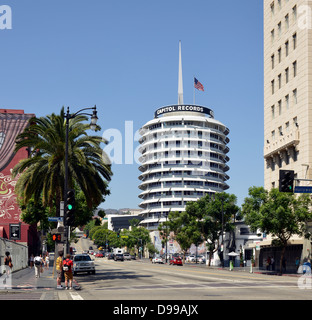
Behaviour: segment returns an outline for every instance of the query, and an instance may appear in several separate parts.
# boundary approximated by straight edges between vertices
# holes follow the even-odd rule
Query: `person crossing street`
[[[69,258],[71,258],[70,254],[68,254],[67,253],[66,258],[63,262],[63,268],[65,276],[65,289],[72,289],[73,274],[72,271],[73,265],[73,261]],[[69,283],[69,287],[68,285]]]

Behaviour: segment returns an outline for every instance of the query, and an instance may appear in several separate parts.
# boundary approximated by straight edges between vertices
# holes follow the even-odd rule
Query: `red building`
[[[26,244],[29,248],[29,253],[36,251],[38,243],[37,231],[35,226],[31,226],[21,221],[20,216],[21,211],[17,203],[16,196],[14,192],[14,189],[19,176],[13,178],[11,174],[13,168],[19,161],[28,157],[28,152],[26,147],[14,153],[15,144],[15,140],[18,134],[22,132],[28,124],[29,119],[35,116],[34,114],[25,114],[23,110],[0,109],[0,237],[9,239]]]

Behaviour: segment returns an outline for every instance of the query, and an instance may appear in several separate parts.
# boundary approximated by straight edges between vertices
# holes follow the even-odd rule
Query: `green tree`
[[[221,253],[221,248],[220,237],[222,240],[222,232],[233,232],[234,228],[233,222],[240,217],[240,209],[237,205],[237,197],[233,194],[223,193],[215,193],[213,197],[208,195],[198,200],[198,217],[201,227],[202,235],[207,242],[207,248],[209,252],[209,261],[208,265],[210,266],[211,258],[214,252],[218,251],[220,259],[223,265],[223,256]],[[234,250],[233,243],[230,249]]]
[[[173,236],[180,246],[183,253],[183,264],[185,261],[185,254],[192,244],[197,242],[200,238],[200,231],[197,225],[197,218],[195,212],[196,202],[189,202],[186,207],[186,211],[178,212],[179,211],[169,213],[167,221],[160,224],[159,226],[160,234],[164,237],[166,242],[168,235],[168,230],[173,231]]]
[[[174,236],[183,251],[184,255],[191,245],[192,243],[196,245],[201,242],[206,241],[207,243],[207,249],[209,252],[209,261],[208,265],[210,265],[212,254],[218,250],[221,262],[223,263],[223,257],[221,254],[220,239],[222,236],[222,230],[225,232],[229,232],[233,230],[233,219],[238,216],[240,212],[240,208],[236,205],[237,199],[235,195],[222,192],[223,193],[215,193],[213,197],[209,195],[203,197],[194,202],[188,202],[185,211],[180,213],[179,212],[171,213],[169,215],[167,223],[171,231],[174,231]]]
[[[13,176],[22,173],[16,185],[15,190],[22,202],[26,204],[32,197],[36,203],[42,200],[42,206],[51,208],[56,207],[57,216],[59,213],[59,205],[64,196],[64,182],[65,172],[64,168],[65,160],[65,151],[66,123],[64,109],[63,107],[59,115],[54,114],[38,118],[35,117],[29,120],[29,126],[17,137],[15,152],[26,146],[30,152],[30,157],[19,162],[13,169]],[[68,178],[69,188],[77,188],[83,192],[88,207],[92,208],[100,204],[103,200],[105,196],[109,194],[108,185],[112,175],[111,166],[104,158],[106,157],[100,146],[101,142],[108,143],[99,136],[88,136],[87,131],[91,125],[83,123],[89,119],[85,116],[79,115],[74,118],[69,120],[68,155]]]
[[[250,226],[253,231],[259,230],[272,235],[273,239],[272,243],[281,247],[280,272],[282,272],[282,263],[285,251],[289,240],[292,236],[297,235],[302,237],[311,238],[311,235],[308,231],[307,222],[312,219],[312,214],[310,210],[311,200],[309,194],[303,194],[297,198],[296,194],[279,192],[278,189],[271,189],[269,192],[262,187],[251,187],[249,190],[249,195],[242,206],[242,213],[245,218],[246,223]]]

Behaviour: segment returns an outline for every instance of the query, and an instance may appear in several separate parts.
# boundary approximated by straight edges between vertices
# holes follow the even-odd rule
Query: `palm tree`
[[[24,203],[33,197],[35,202],[42,198],[43,205],[51,208],[55,205],[58,208],[60,201],[64,200],[65,154],[66,122],[65,115],[63,106],[59,115],[54,114],[38,118],[35,117],[29,120],[29,126],[17,137],[15,152],[20,149],[26,147],[30,150],[30,157],[19,162],[14,168],[12,173],[14,177],[19,173],[22,173],[16,185],[15,190]],[[68,182],[69,188],[79,187],[83,192],[89,208],[99,205],[104,200],[104,196],[109,194],[108,185],[112,175],[111,166],[107,156],[100,147],[100,142],[107,143],[101,136],[89,136],[86,132],[91,126],[82,122],[87,120],[87,116],[78,115],[74,118],[69,120],[68,153]]]

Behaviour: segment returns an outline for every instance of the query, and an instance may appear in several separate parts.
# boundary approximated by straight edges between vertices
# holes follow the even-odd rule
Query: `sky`
[[[216,119],[226,125],[230,130],[228,183],[230,188],[226,192],[236,195],[240,206],[248,195],[248,188],[252,186],[263,186],[264,165],[263,154],[263,0],[195,0],[121,0],[117,1],[101,0],[84,1],[78,0],[47,1],[37,0],[1,0],[0,5],[10,5],[12,16],[11,29],[0,30],[1,65],[0,80],[0,108],[22,109],[27,113],[33,113],[38,117],[60,112],[63,105],[73,113],[83,108],[97,106],[101,136],[113,132],[120,132],[122,139],[122,160],[120,164],[113,163],[112,169],[114,174],[109,185],[111,195],[99,206],[104,209],[139,208],[139,164],[133,159],[125,156],[124,150],[131,145],[128,140],[147,122],[153,119],[156,108],[178,103],[178,61],[179,39],[182,44],[182,55],[184,104],[193,104],[193,79],[194,75],[204,86],[205,92],[196,91],[195,103],[212,109]],[[133,140],[133,156],[139,143]]]

